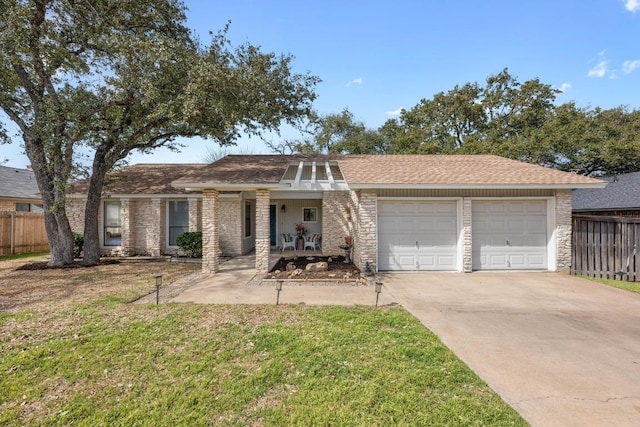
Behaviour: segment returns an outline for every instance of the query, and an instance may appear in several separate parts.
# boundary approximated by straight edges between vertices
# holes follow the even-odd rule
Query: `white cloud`
[[[397,116],[401,114],[402,110],[404,110],[404,107],[401,107],[397,109],[392,111],[387,111],[386,114],[390,116]]]
[[[562,93],[564,93],[568,90],[572,88],[572,85],[569,83],[563,83],[559,89]]]
[[[346,87],[355,86],[361,86],[363,82],[363,78],[361,76],[350,81],[346,84]]]
[[[623,63],[623,70],[625,74],[629,74],[635,71],[636,69],[640,67],[640,60],[628,60]]]
[[[640,10],[640,0],[626,0],[625,3],[625,8],[629,11],[633,13],[634,13]]]
[[[588,77],[602,78],[602,77],[606,76],[608,69],[607,70],[608,64],[607,60],[602,60],[587,72]]]

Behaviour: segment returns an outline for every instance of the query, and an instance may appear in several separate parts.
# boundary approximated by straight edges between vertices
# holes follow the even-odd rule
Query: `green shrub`
[[[74,232],[73,235],[74,246],[73,250],[74,258],[80,258],[83,250],[84,241],[83,234]]]
[[[188,257],[197,258],[202,258],[202,232],[186,232],[179,235],[176,240],[176,244],[181,248]]]

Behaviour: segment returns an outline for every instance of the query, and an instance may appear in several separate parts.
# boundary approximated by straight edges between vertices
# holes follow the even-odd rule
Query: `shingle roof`
[[[233,184],[275,184],[279,182],[289,164],[302,160],[313,161],[337,160],[346,180],[349,185],[458,185],[493,185],[497,186],[520,185],[556,185],[575,186],[599,184],[598,180],[491,155],[359,155],[337,156],[293,156],[271,155],[229,155],[214,163],[189,171],[174,183],[178,185],[193,184],[228,185]]]
[[[33,171],[23,169],[0,166],[0,197],[7,198],[34,199],[40,199],[39,191]]]
[[[204,166],[203,164],[137,164],[122,168],[109,174],[105,182],[103,193],[118,194],[139,194],[143,195],[160,194],[184,194],[191,193],[181,188],[172,187],[171,183],[186,173],[190,171],[196,170]],[[79,181],[73,184],[71,192],[78,194],[87,194],[89,183],[88,179]]]
[[[582,176],[542,167],[492,155],[369,155],[365,156],[346,156],[338,161],[348,184],[418,184],[451,185],[548,185],[598,184],[597,180]]]
[[[327,161],[337,157],[331,156],[279,155],[228,155],[213,163],[206,165],[199,169],[189,171],[176,181],[176,184],[195,183],[201,183],[225,185],[232,184],[277,184],[283,176],[289,164],[305,160],[314,161]]]
[[[633,173],[624,174],[601,178],[608,182],[607,187],[600,189],[582,189],[574,190],[572,199],[573,211],[640,209],[640,172]]]

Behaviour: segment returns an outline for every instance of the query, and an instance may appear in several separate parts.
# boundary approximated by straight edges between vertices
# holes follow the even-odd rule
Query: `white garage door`
[[[455,270],[457,254],[457,210],[455,201],[401,201],[379,200],[378,205],[378,270]]]
[[[545,200],[533,200],[531,201],[474,201],[472,211],[472,245],[473,269],[547,269],[547,204]]]

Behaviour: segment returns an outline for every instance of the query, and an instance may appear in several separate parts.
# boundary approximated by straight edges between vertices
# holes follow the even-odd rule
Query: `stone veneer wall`
[[[339,246],[345,244],[345,236],[351,235],[352,221],[353,217],[347,213],[347,207],[352,212],[349,202],[349,191],[327,191],[323,193],[322,208],[322,252],[326,255],[335,255],[344,254],[344,252]]]
[[[231,200],[220,200],[219,221],[219,240],[220,250],[223,255],[228,255],[233,256],[242,254],[242,210],[243,202],[239,198]]]
[[[462,232],[463,236],[463,253],[462,268],[463,272],[471,272],[473,260],[472,257],[472,201],[468,198],[463,198],[462,203],[463,227]]]
[[[270,201],[270,194],[269,190],[263,189],[257,189],[256,194],[255,221],[256,225],[255,230],[255,254],[256,270],[260,273],[268,271],[269,266],[270,244],[270,229],[269,225],[270,215],[269,211]]]
[[[556,260],[557,258],[557,271],[568,273],[570,272],[572,257],[572,194],[571,190],[557,190],[555,199],[556,242],[557,248]]]
[[[120,199],[121,209],[120,213],[121,217],[121,246],[120,255],[125,256],[129,256],[135,254],[135,226],[136,222],[135,207],[135,202],[129,199]]]
[[[364,190],[356,192],[351,190],[351,206],[354,224],[353,233],[354,240],[353,257],[354,264],[363,271],[367,262],[375,272],[377,268],[377,195],[375,191],[368,191]]]
[[[218,271],[219,267],[219,212],[220,208],[219,197],[219,192],[215,190],[203,190],[203,203],[202,201],[203,216],[202,222],[203,226],[203,248],[202,271],[206,273],[214,273]]]

